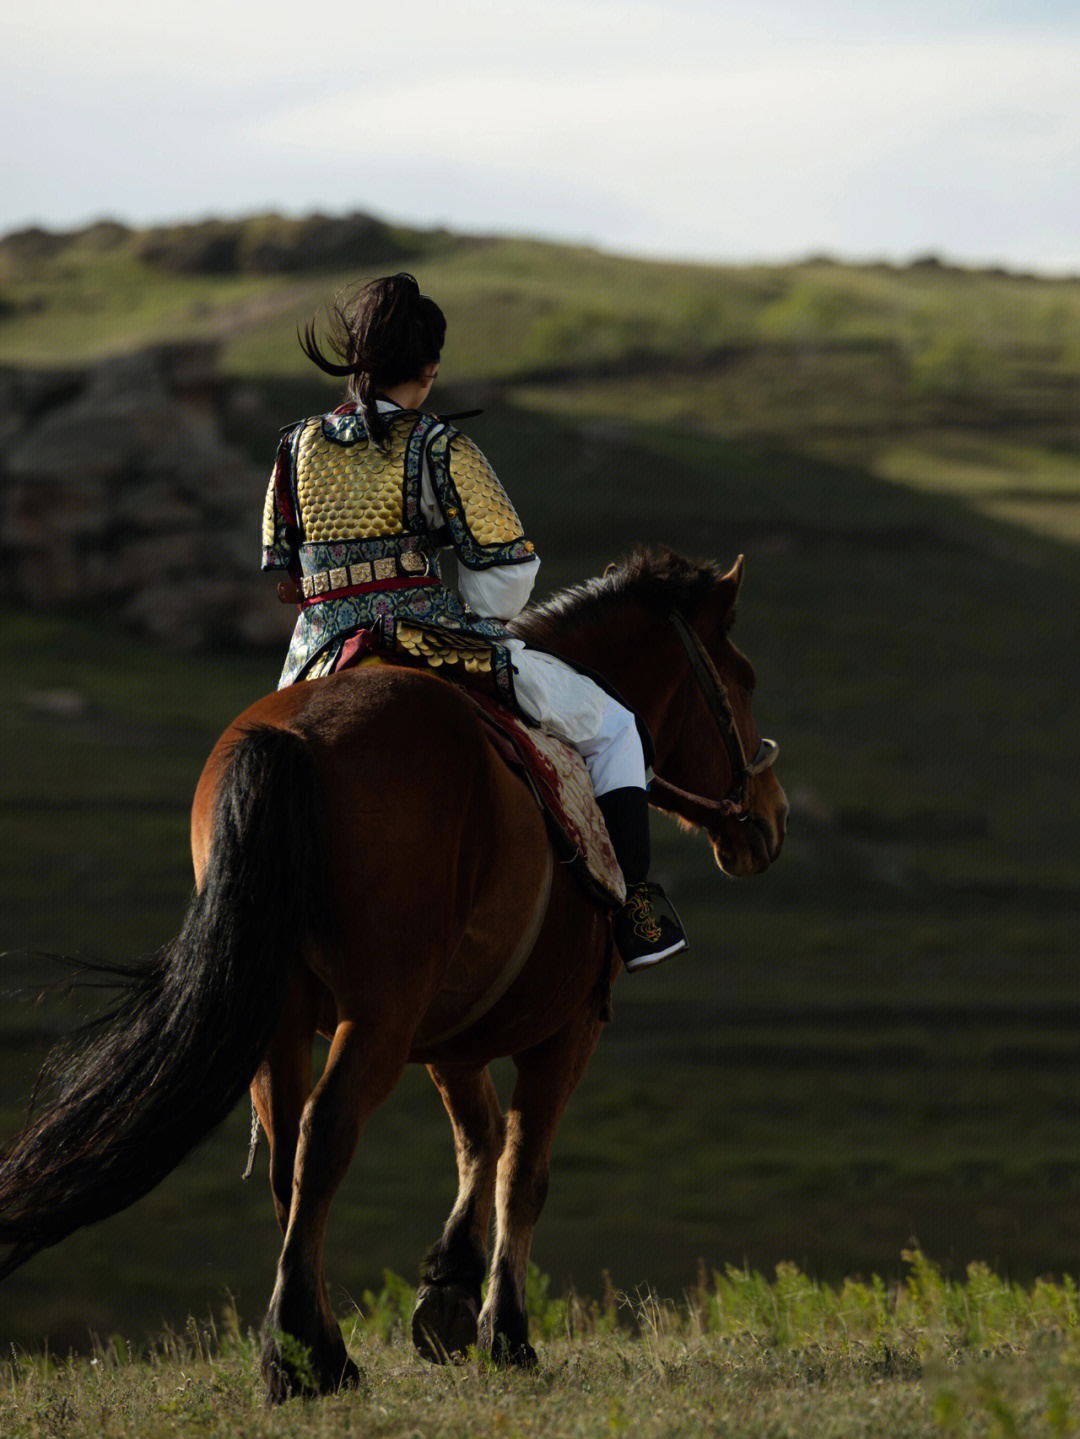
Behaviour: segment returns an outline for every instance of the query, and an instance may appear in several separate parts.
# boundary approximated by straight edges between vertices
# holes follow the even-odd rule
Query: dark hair
[[[330,347],[342,363],[329,360],[315,339],[315,316],[306,326],[299,342],[309,358],[326,373],[348,378],[347,395],[359,402],[370,438],[380,448],[387,432],[386,420],[379,416],[375,402],[379,392],[418,377],[425,365],[439,361],[447,327],[441,308],[428,296],[421,294],[416,278],[406,272],[370,281],[350,296],[337,298],[328,308]]]

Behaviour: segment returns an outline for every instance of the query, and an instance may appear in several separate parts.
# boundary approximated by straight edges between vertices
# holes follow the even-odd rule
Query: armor
[[[519,519],[494,471],[482,453],[472,441],[448,425],[433,434],[429,447],[432,482],[454,546],[462,560],[472,568],[485,568],[491,565],[518,562],[532,558],[534,546],[524,538]]]
[[[296,446],[296,491],[299,510],[303,517],[305,539],[312,543],[327,543],[401,535],[404,531],[403,484],[406,445],[412,425],[396,421],[389,425],[385,453],[363,439],[349,444],[327,436],[321,419],[309,420],[301,427]]]
[[[478,617],[441,581],[437,549],[450,543],[464,565],[475,570],[533,560],[533,545],[524,539],[521,524],[492,467],[472,441],[434,416],[405,411],[390,414],[383,450],[371,443],[356,405],[333,414],[308,418],[285,430],[262,514],[263,569],[288,568],[301,592],[301,609],[279,685],[332,672],[347,636],[361,629],[378,630],[387,644],[400,645],[399,622],[420,625],[427,631],[482,637],[493,652],[494,678],[505,699],[512,699],[512,667],[505,649],[489,642],[507,636],[500,621]],[[432,534],[421,504],[425,455],[431,487],[446,527]]]

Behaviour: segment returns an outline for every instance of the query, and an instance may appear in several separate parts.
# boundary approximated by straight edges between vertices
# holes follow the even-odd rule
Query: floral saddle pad
[[[483,719],[493,743],[505,760],[525,777],[545,815],[559,859],[569,865],[591,895],[614,908],[622,904],[626,894],[625,884],[584,763],[580,755],[563,741],[528,723],[480,691],[462,686]]]

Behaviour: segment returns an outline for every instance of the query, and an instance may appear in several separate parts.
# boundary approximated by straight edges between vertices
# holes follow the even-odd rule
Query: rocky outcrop
[[[259,574],[257,526],[279,419],[261,415],[259,396],[218,375],[214,345],[167,345],[65,372],[0,371],[1,587],[6,601],[41,607],[110,608],[143,633],[192,648],[214,645],[280,645],[295,614],[278,604],[271,579]],[[254,432],[266,437],[267,465],[255,465],[243,448],[239,437]]]

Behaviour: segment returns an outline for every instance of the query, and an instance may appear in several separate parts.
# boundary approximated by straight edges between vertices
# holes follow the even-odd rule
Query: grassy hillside
[[[1019,1278],[1075,1267],[1080,1246],[1077,950],[1080,692],[1075,676],[1080,476],[1080,284],[915,267],[903,271],[824,264],[740,271],[648,264],[536,244],[429,236],[394,240],[451,317],[442,403],[486,405],[471,430],[507,481],[543,557],[541,593],[600,568],[638,539],[662,539],[690,553],[749,558],[737,636],[759,669],[758,719],[781,743],[780,775],[794,801],[794,829],[776,871],[746,886],[722,881],[705,849],[656,820],[657,873],[669,882],[694,938],[686,960],[617,987],[614,1022],[564,1123],[536,1256],[556,1279],[598,1294],[604,1265],[620,1284],[677,1293],[697,1263],[797,1261],[820,1276],[888,1269],[912,1235],[947,1265],[983,1257]],[[0,637],[10,701],[0,714],[8,765],[0,778],[4,944],[124,955],[159,944],[173,930],[190,885],[185,808],[205,754],[221,726],[276,678],[278,656],[185,655],[146,646],[94,617],[5,612]],[[87,236],[50,255],[11,260],[0,290],[0,358],[49,364],[184,334],[220,335],[225,366],[252,390],[250,449],[267,456],[278,425],[330,393],[300,372],[293,331],[342,273],[177,273],[131,253],[131,235],[96,255]],[[0,1289],[0,1336],[79,1339],[90,1325],[144,1330],[217,1305],[227,1287],[254,1318],[267,1297],[276,1240],[264,1183],[240,1188],[247,1116],[238,1112],[223,1132],[139,1208],[39,1259]],[[376,1283],[383,1264],[410,1275],[453,1198],[449,1129],[426,1077],[412,1074],[372,1124],[334,1216],[331,1279],[349,1292]],[[7,1002],[0,1013],[0,1093],[6,1131],[63,1004],[28,1009]]]
[[[62,365],[166,339],[216,339],[227,372],[249,379],[301,377],[311,392],[313,371],[295,343],[296,327],[346,284],[404,266],[412,268],[450,317],[442,380],[483,399],[495,391],[548,413],[554,410],[601,421],[688,427],[692,433],[851,462],[890,482],[956,494],[982,511],[1055,537],[1080,540],[1080,280],[958,269],[927,259],[907,267],[810,261],[801,265],[735,268],[666,264],[529,241],[410,231],[368,219],[289,221],[269,216],[142,232],[102,224],[66,237],[37,232],[0,239],[0,363]],[[219,262],[223,234],[230,260]]]

